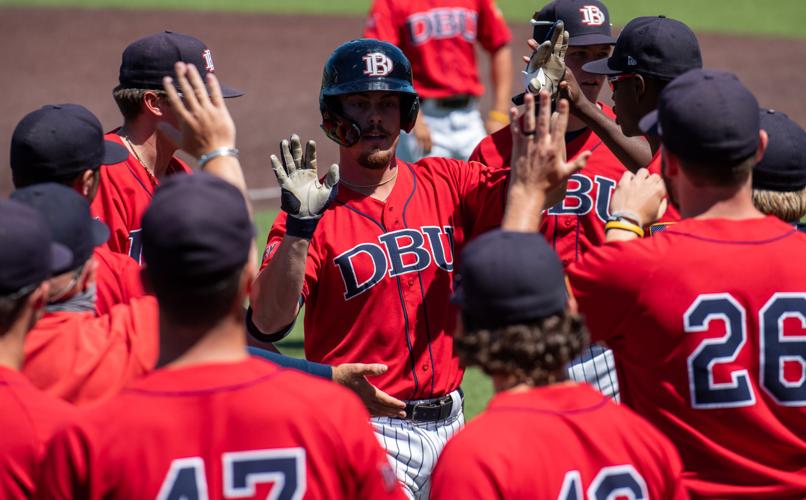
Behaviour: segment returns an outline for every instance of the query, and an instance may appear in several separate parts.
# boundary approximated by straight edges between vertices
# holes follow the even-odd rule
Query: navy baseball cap
[[[53,269],[61,267],[72,261],[73,257],[69,249],[52,240],[50,228],[42,216],[35,210],[17,201],[0,199],[0,296],[6,296],[23,290],[33,285],[37,285],[54,274]]]
[[[75,104],[53,104],[44,106],[26,115],[17,125],[12,136],[10,151],[10,167],[15,174],[35,182],[59,181],[70,179],[89,169],[94,170],[102,166],[123,162],[128,156],[128,151],[121,145],[104,139],[103,129],[95,115],[83,106]]]
[[[237,188],[217,177],[202,172],[197,174],[172,176],[157,189],[153,199],[142,220],[143,258],[149,270],[189,285],[202,286],[243,266],[247,261],[255,231],[249,215],[245,199]]]
[[[109,230],[104,223],[92,217],[88,201],[76,191],[63,185],[52,183],[42,183],[19,189],[12,193],[11,198],[38,211],[48,223],[53,239],[70,249],[74,259],[60,266],[54,267],[54,273],[58,274],[77,268],[88,260],[96,247],[105,243],[109,237]]]
[[[753,188],[758,189],[782,192],[790,192],[803,190],[806,186],[806,131],[790,119],[786,114],[770,109],[760,109],[760,127],[768,133],[769,141],[762,160],[753,168]]]
[[[569,35],[569,46],[582,46],[602,44],[614,45],[616,41],[611,32],[611,22],[608,9],[603,3],[597,0],[555,0],[542,7],[533,17],[533,38],[540,43],[547,39],[550,30],[555,21],[562,20]]]
[[[755,153],[759,145],[760,116],[758,102],[751,92],[745,88],[734,74],[722,71],[697,69],[688,72],[669,83],[661,93],[657,110],[648,113],[639,123],[641,130],[648,134],[660,136],[663,146],[684,160],[695,161],[717,161],[733,164],[748,158]]]
[[[620,34],[610,57],[590,62],[583,66],[583,70],[592,74],[617,75],[623,73],[636,73],[664,80],[670,80],[692,69],[703,67],[699,44],[695,34],[688,26],[681,22],[664,16],[646,16],[633,19],[624,28]]]
[[[474,328],[494,328],[541,319],[561,312],[566,308],[567,298],[563,268],[558,256],[549,246],[542,234],[494,230],[483,234],[469,243],[462,253],[460,271],[452,301],[461,307],[463,316],[472,322]]]
[[[176,62],[183,62],[194,65],[203,77],[208,73],[214,73],[215,69],[210,49],[200,40],[192,36],[170,31],[165,31],[138,39],[129,45],[123,52],[119,75],[119,84],[117,89],[131,88],[136,89],[163,90],[162,78],[166,76],[171,76],[176,84],[176,74],[174,68]],[[222,97],[228,98],[240,96],[244,93],[221,84]]]

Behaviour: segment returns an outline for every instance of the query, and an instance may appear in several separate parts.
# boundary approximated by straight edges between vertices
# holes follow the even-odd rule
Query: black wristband
[[[313,219],[299,219],[294,217],[289,214],[286,221],[286,234],[289,236],[297,237],[309,240],[311,239],[315,231],[319,221],[319,218]]]

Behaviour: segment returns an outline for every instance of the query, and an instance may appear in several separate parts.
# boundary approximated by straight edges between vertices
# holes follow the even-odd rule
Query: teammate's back
[[[630,491],[634,498],[688,498],[680,480],[682,464],[670,441],[643,419],[584,384],[536,388],[525,392],[510,392],[496,395],[486,410],[448,443],[434,474],[433,498],[498,498],[517,499],[540,498],[608,498],[617,491]],[[523,473],[526,463],[530,473]]]
[[[806,236],[774,217],[744,221],[687,219],[648,240],[610,245],[571,280],[596,340],[605,340],[615,352],[626,382],[622,384],[622,400],[657,425],[678,447],[689,472],[686,480],[700,492],[742,491],[749,486],[772,495],[806,490],[806,446],[802,440],[806,432],[806,387],[803,383],[803,359],[806,349],[802,335],[806,313],[806,270],[789,264],[806,250]],[[603,279],[603,272],[611,276],[625,293],[602,293],[588,278]]]
[[[355,396],[340,387],[255,358],[233,363],[216,363],[156,371],[131,386],[114,399],[87,412],[84,419],[58,435],[50,445],[41,494],[49,498],[66,498],[76,493],[80,498],[168,498],[206,490],[210,499],[237,495],[264,499],[271,492],[279,498],[396,498],[399,493],[394,475],[367,422],[369,416]]]

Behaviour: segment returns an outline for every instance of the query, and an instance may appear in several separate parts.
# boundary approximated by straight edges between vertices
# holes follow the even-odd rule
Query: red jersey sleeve
[[[373,38],[389,42],[395,45],[400,45],[400,37],[398,23],[399,19],[395,14],[393,7],[390,0],[374,0],[370,9],[365,25],[363,36],[366,38]]]
[[[478,34],[478,41],[488,52],[493,53],[503,46],[509,43],[512,37],[510,30],[500,10],[493,0],[481,0],[479,7]]]
[[[124,254],[112,252],[108,247],[97,247],[93,255],[98,265],[96,275],[96,311],[99,316],[108,313],[112,307],[118,304],[127,304],[133,298],[141,297],[145,295],[140,276],[140,267],[135,260]]]
[[[506,201],[509,176],[509,169],[495,168],[476,162],[458,162],[454,170],[458,176],[459,190],[463,211],[469,215],[470,227],[466,227],[467,235],[467,240],[484,232],[499,226],[501,222]]]
[[[579,261],[569,266],[567,270],[572,292],[578,303],[580,312],[585,316],[592,342],[605,341],[617,335],[622,324],[631,312],[644,285],[648,283],[655,268],[655,256],[652,248],[641,241],[636,241],[607,243],[590,251]]]
[[[318,228],[310,242],[306,264],[305,278],[303,283],[302,296],[304,302],[315,289],[321,266],[320,247],[321,241],[315,238],[319,230]],[[280,211],[271,228],[268,235],[266,248],[264,252],[261,267],[262,271],[273,258],[285,235],[286,231],[286,223],[287,215],[284,211]]]

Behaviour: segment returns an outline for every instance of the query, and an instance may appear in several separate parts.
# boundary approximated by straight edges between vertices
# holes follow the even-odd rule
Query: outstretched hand
[[[390,396],[376,387],[368,381],[367,376],[377,376],[384,373],[389,369],[386,365],[378,364],[346,363],[333,367],[333,380],[337,383],[349,388],[358,395],[372,416],[397,417],[401,418],[405,417],[405,403]]]
[[[536,231],[539,224],[540,213],[546,200],[546,193],[561,187],[573,173],[584,167],[591,153],[587,151],[580,154],[571,162],[566,161],[565,138],[569,113],[569,105],[566,99],[561,99],[558,103],[556,112],[553,117],[550,110],[551,99],[548,91],[541,91],[539,95],[540,105],[536,116],[534,95],[526,94],[522,111],[518,113],[516,108],[510,109],[513,146],[511,166],[510,188],[502,228],[519,231]]]
[[[281,199],[281,208],[291,217],[302,220],[319,219],[335,196],[339,179],[339,169],[337,164],[332,164],[323,182],[319,181],[317,168],[316,145],[314,141],[308,141],[303,156],[300,138],[295,134],[288,140],[283,140],[280,145],[282,160],[275,155],[271,155],[272,167],[282,190]]]
[[[647,169],[643,168],[634,173],[628,172],[624,173],[612,195],[610,209],[611,213],[625,212],[633,214],[638,220],[633,221],[640,226],[646,226],[655,222],[662,217],[667,207],[667,202],[665,198],[667,193],[664,181],[658,174],[650,174]]]
[[[179,119],[179,130],[164,121],[159,126],[159,131],[177,147],[197,158],[218,148],[234,148],[236,133],[235,125],[227,108],[216,76],[212,72],[206,75],[207,87],[194,65],[177,61],[175,67],[177,82],[182,93],[181,98],[171,78],[166,76],[163,80],[163,86],[173,109]]]
[[[530,45],[533,49],[532,55],[528,58],[526,70],[523,72],[527,93],[537,94],[545,89],[552,97],[556,96],[561,81],[566,71],[564,59],[568,46],[569,34],[564,29],[563,21],[557,21],[553,28],[549,39],[539,44]]]

